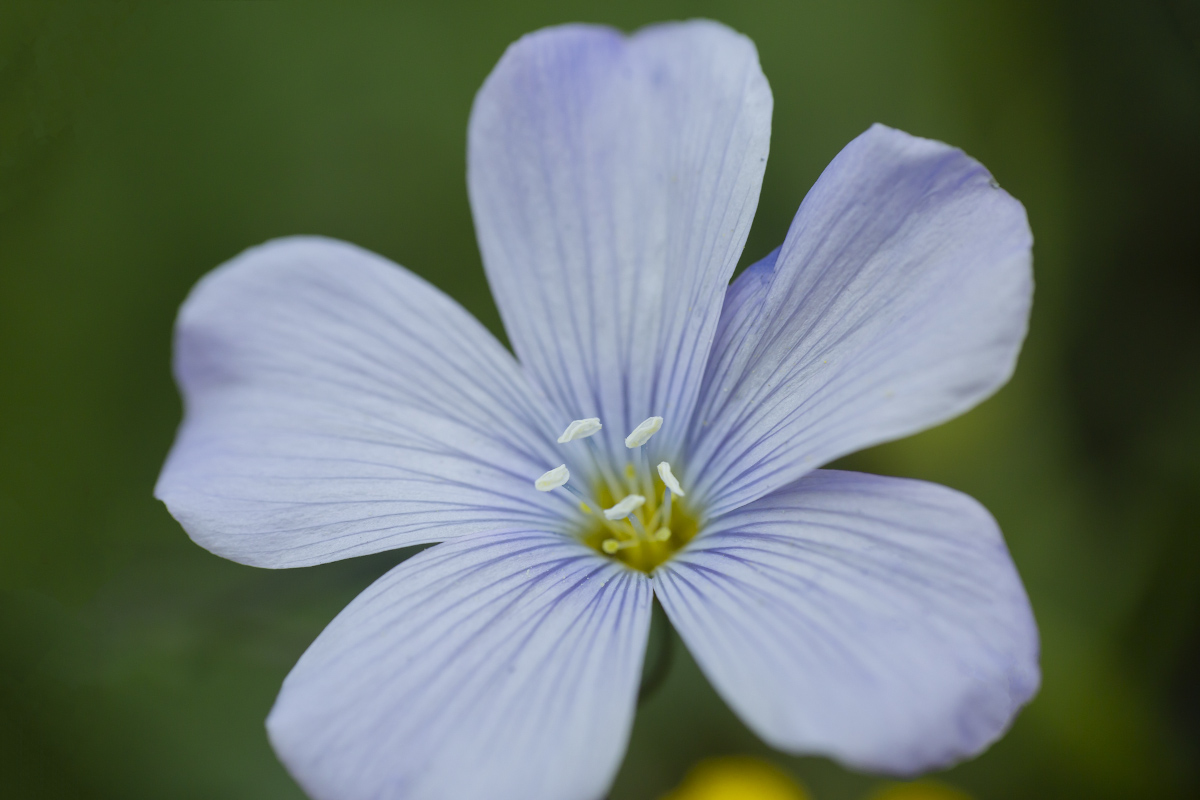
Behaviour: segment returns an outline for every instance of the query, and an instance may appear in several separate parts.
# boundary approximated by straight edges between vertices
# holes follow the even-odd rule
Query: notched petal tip
[[[563,414],[591,413],[620,427],[667,407],[682,421],[690,416],[724,295],[748,233],[769,148],[771,93],[750,40],[711,20],[654,25],[629,35],[597,26],[567,25],[530,33],[508,49],[475,98],[468,133],[468,188],[482,259],[509,339],[525,372]],[[670,426],[668,450],[682,443],[684,424]],[[625,389],[635,385],[647,388],[632,395]],[[585,233],[604,228],[604,238]]]

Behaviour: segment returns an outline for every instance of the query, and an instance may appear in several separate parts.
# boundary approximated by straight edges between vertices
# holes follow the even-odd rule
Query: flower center
[[[648,574],[689,542],[699,530],[698,517],[688,505],[684,491],[670,464],[665,461],[659,462],[653,472],[642,446],[662,427],[662,417],[651,417],[640,424],[626,437],[625,444],[630,458],[619,471],[611,469],[591,442],[585,443],[597,466],[598,476],[590,486],[573,484],[566,464],[548,471],[535,481],[535,487],[540,491],[568,490],[578,498],[580,515],[575,533],[586,544],[600,553]],[[588,439],[603,428],[598,418],[572,421],[558,440],[560,444]]]

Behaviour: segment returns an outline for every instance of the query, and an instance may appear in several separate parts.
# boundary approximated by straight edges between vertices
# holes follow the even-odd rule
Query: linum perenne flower
[[[772,98],[751,41],[711,21],[649,27],[630,37],[602,27],[568,26],[531,33],[509,48],[476,97],[469,126],[468,185],[482,256],[516,359],[454,301],[402,268],[349,244],[312,237],[277,240],[247,251],[200,281],[179,313],[174,367],[186,401],[185,420],[155,491],[194,539],[213,552],[247,564],[289,568],[437,541],[372,584],[325,629],[290,673],[266,724],[276,752],[314,798],[589,800],[603,796],[621,759],[630,728],[654,595],[718,692],[766,742],[789,752],[826,754],[853,767],[908,775],[976,754],[998,737],[1039,685],[1037,632],[1026,596],[993,518],[969,497],[929,483],[816,468],[841,455],[935,425],[968,409],[1008,380],[1024,335],[1031,296],[1030,234],[1022,207],[960,150],[877,125],[849,143],[808,193],[782,246],[729,284],[756,205],[768,150]]]

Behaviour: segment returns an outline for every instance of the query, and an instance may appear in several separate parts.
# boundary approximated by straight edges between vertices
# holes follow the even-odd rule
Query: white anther
[[[613,521],[622,519],[628,516],[634,511],[642,506],[646,501],[645,496],[634,494],[630,494],[612,507],[603,511],[606,518]]]
[[[673,474],[669,462],[663,461],[656,466],[660,477],[668,489],[674,494],[681,497],[686,496],[677,479]]]
[[[626,447],[631,449],[642,446],[661,428],[663,421],[663,417],[655,416],[647,419],[641,423],[626,437],[625,442]]]
[[[574,420],[569,424],[561,436],[557,440],[560,444],[589,437],[602,430],[602,424],[598,418],[584,418],[586,419]]]
[[[570,475],[568,468],[564,464],[545,473],[535,481],[535,487],[538,491],[547,492],[551,491],[564,485],[568,482]]]

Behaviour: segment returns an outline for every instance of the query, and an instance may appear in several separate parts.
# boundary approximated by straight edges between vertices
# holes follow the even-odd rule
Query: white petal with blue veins
[[[958,149],[876,125],[848,145],[827,168],[803,202],[781,249],[741,276],[731,288],[692,427],[688,465],[692,494],[715,515],[752,501],[839,456],[936,425],[966,411],[1003,385],[1011,375],[1026,329],[1032,294],[1031,235],[1022,205],[997,186],[985,168]]]
[[[185,398],[185,418],[155,491],[198,544],[235,561],[269,567],[301,566],[498,528],[557,525],[570,506],[568,499],[533,491],[532,482],[559,458],[546,412],[509,353],[458,304],[405,269],[350,244],[313,237],[294,237],[250,249],[202,279],[180,310],[175,337],[175,372]]]
[[[790,752],[824,754],[856,768],[908,775],[942,767],[979,752],[1004,733],[1018,709],[1034,695],[1040,682],[1038,634],[1028,600],[994,519],[972,498],[932,483],[821,469],[786,488],[722,517],[655,573],[655,591],[672,622],[711,682],[741,718],[771,745]]]
[[[650,579],[557,535],[533,533],[463,538],[430,548],[395,568],[355,599],[318,637],[287,678],[267,723],[272,744],[295,778],[315,800],[592,800],[603,797],[624,754],[634,711],[651,610]]]
[[[698,21],[651,26],[629,37],[607,27],[571,25],[528,34],[510,47],[478,93],[469,124],[468,180],[477,233],[488,277],[515,352],[563,418],[599,417],[607,427],[595,439],[617,464],[625,458],[622,434],[656,413],[675,421],[653,442],[651,458],[669,458],[677,451],[693,407],[728,282],[740,254],[756,206],[768,149],[772,100],[752,42],[718,23]]]

